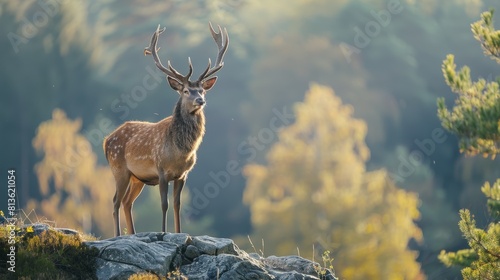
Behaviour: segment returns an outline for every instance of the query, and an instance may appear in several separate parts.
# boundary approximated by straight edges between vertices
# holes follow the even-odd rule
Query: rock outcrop
[[[165,277],[169,273],[175,272],[180,277],[187,279],[277,279],[289,280],[294,279],[337,279],[332,271],[320,268],[318,264],[298,256],[275,257],[277,256],[262,257],[257,254],[249,254],[239,249],[231,239],[217,238],[206,236],[199,236],[193,237],[183,233],[177,234],[169,233],[148,232],[97,241],[86,242],[84,243],[100,250],[97,260],[97,279],[125,279],[134,274],[144,272],[150,273]]]

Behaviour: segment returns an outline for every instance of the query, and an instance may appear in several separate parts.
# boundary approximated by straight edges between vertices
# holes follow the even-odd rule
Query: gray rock
[[[164,241],[170,242],[176,244],[180,246],[182,246],[186,244],[191,244],[192,240],[192,237],[185,233],[180,233],[176,234],[172,233],[161,233],[163,234],[162,239]]]
[[[39,235],[46,231],[50,230],[54,230],[61,233],[69,235],[77,235],[81,234],[77,231],[72,229],[66,228],[54,228],[44,223],[37,223],[33,224],[26,224],[22,226],[21,225],[22,232],[26,231],[28,227],[32,227],[34,235]]]
[[[221,238],[216,238],[208,236],[200,236],[192,238],[192,244],[199,249],[202,254],[214,255],[223,254],[223,253],[237,255],[237,250],[240,251],[231,239]]]
[[[319,264],[303,258],[298,256],[286,256],[282,257],[270,256],[262,260],[262,261],[266,267],[273,271],[277,271],[276,272],[277,279],[317,279],[318,271]],[[333,273],[328,270],[324,270],[325,274],[320,279],[331,280],[336,279]],[[284,274],[278,272],[289,272]],[[309,277],[313,275],[316,277]],[[301,276],[298,278],[296,277]]]
[[[202,280],[215,279],[225,280],[234,279],[275,279],[270,274],[265,271],[261,265],[257,263],[252,259],[248,259],[238,256],[226,254],[222,254],[217,256],[202,255],[191,264],[181,267],[181,272],[190,279]]]
[[[130,275],[141,272],[147,272],[165,277],[168,272],[179,270],[181,274],[189,279],[246,279],[250,280],[257,279],[280,279],[284,280],[307,279],[319,279],[313,262],[297,256],[279,257],[272,256],[265,258],[256,254],[248,254],[237,247],[231,239],[202,236],[192,237],[184,233],[179,234],[150,232],[118,237],[100,241],[84,242],[89,246],[95,247],[100,251],[97,260],[97,279],[127,279]],[[336,279],[334,273],[328,270],[320,279]]]
[[[28,227],[32,227],[33,231],[35,235],[39,235],[44,232],[50,229],[50,227],[48,224],[40,223],[36,223],[34,224],[30,224],[24,225],[20,228],[24,231],[26,231]]]
[[[72,229],[66,228],[56,228],[56,230],[64,234],[71,235],[78,235],[81,234],[77,231]]]
[[[200,256],[200,252],[198,248],[196,246],[192,245],[188,245],[186,249],[184,254],[188,259],[192,260],[199,256]]]
[[[97,279],[120,279],[127,278],[134,273],[147,271],[159,275],[165,275],[181,265],[181,257],[179,250],[179,246],[173,243],[162,241],[158,241],[158,234],[139,234],[135,235],[126,236],[99,241],[86,242],[86,245],[98,248],[99,252],[97,263]]]
[[[264,257],[255,253],[247,253],[239,249],[231,239],[206,236],[200,236],[192,237],[184,233],[143,232],[137,234],[112,238],[99,241],[91,241],[83,242],[88,246],[95,247],[100,251],[96,260],[96,278],[101,279],[127,279],[133,274],[146,272],[158,275],[161,278],[167,276],[168,272],[179,271],[185,279],[218,279],[222,280],[237,279],[246,279],[250,280],[265,279],[290,280],[303,279],[307,280],[318,279],[317,264],[306,259],[297,256],[275,257],[277,256]],[[65,234],[75,235],[80,233],[71,229],[63,228],[53,228],[46,224],[39,223],[23,226],[24,231],[29,226],[33,227],[34,233],[38,235],[48,230],[55,230]],[[337,279],[332,271],[323,269],[324,273],[320,279],[333,280]]]
[[[307,274],[315,274],[316,272],[314,267],[315,263],[313,262],[298,256],[289,256],[283,257],[269,256],[263,260],[263,263],[270,268],[279,270],[284,271],[296,271],[300,273]],[[318,265],[320,264],[315,264]]]

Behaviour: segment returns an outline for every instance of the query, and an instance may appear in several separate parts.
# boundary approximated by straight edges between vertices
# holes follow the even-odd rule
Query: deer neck
[[[185,152],[196,151],[200,144],[205,131],[205,117],[202,109],[193,114],[184,109],[180,98],[174,109],[172,124],[168,132],[176,147]]]

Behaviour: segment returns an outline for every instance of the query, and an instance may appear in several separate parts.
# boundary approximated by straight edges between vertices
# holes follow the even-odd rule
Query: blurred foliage
[[[490,156],[494,158],[498,153],[500,109],[500,91],[497,81],[487,81],[480,79],[476,82],[471,82],[470,71],[469,67],[463,67],[457,74],[455,67],[453,55],[449,55],[443,64],[443,72],[446,81],[453,91],[459,95],[451,112],[445,106],[443,97],[438,100],[438,115],[442,122],[443,126],[460,137],[461,150],[471,154],[481,153],[486,157]],[[475,218],[467,208],[459,211],[460,218],[459,227],[468,243],[470,248],[451,252],[441,251],[439,258],[445,265],[462,267],[462,275],[464,279],[500,279],[500,226],[498,222],[500,217],[500,178],[491,186],[487,181],[480,190],[487,198],[487,206],[491,216],[490,222],[485,230],[477,227]],[[493,9],[482,14],[480,20],[472,24],[472,31],[476,39],[480,41],[486,54],[500,63],[499,57],[500,53],[500,31],[493,29]]]
[[[343,104],[330,88],[313,84],[305,97],[305,101],[295,106],[296,122],[280,131],[278,142],[272,146],[267,157],[268,165],[248,165],[244,171],[249,180],[243,199],[250,207],[254,232],[252,236],[265,239],[266,250],[278,254],[292,254],[298,246],[302,255],[311,256],[314,243],[317,250],[331,250],[334,258],[333,265],[340,276],[349,279],[417,279],[420,274],[420,265],[416,261],[417,253],[406,248],[412,238],[421,241],[423,235],[413,221],[419,218],[418,199],[416,195],[397,188],[389,178],[385,170],[365,171],[365,164],[369,156],[369,151],[364,142],[367,128],[365,121],[352,118],[353,108]]]
[[[68,119],[63,111],[59,109],[55,109],[51,120],[43,122],[39,127],[33,145],[36,151],[43,155],[42,161],[36,164],[35,168],[39,182],[42,199],[30,200],[27,205],[27,209],[37,209],[37,214],[63,225],[99,235],[111,236],[114,224],[110,222],[112,215],[112,197],[114,193],[114,178],[109,168],[97,165],[97,159],[88,140],[79,133],[81,126],[81,120],[72,121]]]

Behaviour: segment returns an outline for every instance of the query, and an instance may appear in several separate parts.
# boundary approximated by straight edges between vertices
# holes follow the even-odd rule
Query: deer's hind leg
[[[135,230],[132,212],[133,203],[140,194],[144,188],[145,184],[132,175],[130,178],[130,182],[126,192],[122,200],[125,217],[129,233],[131,234],[135,234]]]
[[[120,217],[119,210],[124,196],[129,186],[130,178],[130,172],[124,172],[122,173],[118,172],[114,172],[113,174],[115,178],[116,184],[116,189],[115,194],[113,198],[114,209],[113,210],[113,216],[115,224],[115,236],[120,236],[121,229],[120,228]]]

